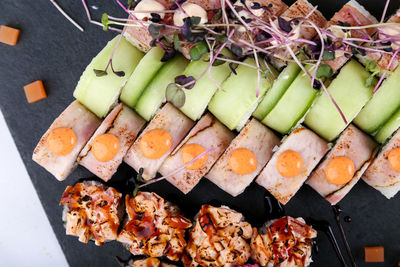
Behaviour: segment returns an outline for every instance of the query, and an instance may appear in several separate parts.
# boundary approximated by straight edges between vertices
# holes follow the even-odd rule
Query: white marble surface
[[[0,197],[0,208],[1,212],[0,219],[0,266],[4,266],[11,267],[16,266],[21,267],[28,266],[32,267],[41,266],[55,266],[59,267],[68,266],[67,262],[43,209],[33,186],[6,125],[3,116],[0,111]]]

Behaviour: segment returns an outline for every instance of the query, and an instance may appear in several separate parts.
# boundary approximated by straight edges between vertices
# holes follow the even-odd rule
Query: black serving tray
[[[58,1],[61,6],[78,22],[85,28],[85,33],[81,32],[65,19],[48,0],[23,1],[0,0],[0,25],[7,25],[21,29],[19,43],[14,48],[0,43],[0,54],[1,108],[14,139],[54,231],[70,265],[75,266],[118,266],[115,257],[128,258],[130,254],[118,242],[111,242],[97,248],[93,243],[81,244],[76,237],[66,236],[61,217],[62,209],[58,204],[65,187],[76,182],[80,178],[89,178],[93,176],[81,166],[67,180],[60,182],[38,165],[31,160],[32,151],[42,135],[52,122],[67,106],[73,99],[72,93],[83,70],[90,61],[115,34],[111,32],[105,32],[99,27],[88,23],[83,8],[78,0]],[[374,266],[364,263],[364,246],[380,245],[385,247],[385,262],[375,266],[396,266],[400,258],[400,194],[389,201],[377,191],[360,181],[339,205],[344,209],[342,216],[351,215],[352,223],[344,223],[344,230],[347,235],[358,266]],[[248,220],[256,226],[272,217],[264,200],[266,191],[254,183],[240,196],[233,198],[206,179],[202,179],[192,192],[185,196],[165,181],[150,186],[146,189],[153,191],[181,206],[187,216],[193,216],[199,209],[202,204],[210,202],[227,205],[245,214]],[[285,206],[286,214],[293,216],[311,217],[321,220],[327,220],[332,224],[335,234],[339,236],[330,205],[308,186],[304,185],[292,200]],[[314,262],[311,266],[341,266],[327,238],[323,233],[319,233],[317,240],[319,252],[313,254]],[[43,80],[48,94],[48,98],[33,104],[27,104],[22,86],[39,79]],[[103,1],[89,1],[89,5],[95,5],[98,9],[90,9],[95,19],[99,19],[103,12],[117,16],[125,15],[113,0]],[[328,19],[346,2],[342,0],[311,0]],[[123,163],[111,183],[121,190],[125,180],[135,174],[132,169]],[[380,20],[385,0],[359,0],[369,11]],[[392,14],[399,5],[399,0],[392,0],[388,13]],[[344,248],[343,243],[339,237],[339,245]],[[27,223],[36,218],[26,218]],[[16,192],[16,197],[23,197]],[[287,4],[294,2],[287,0]],[[12,205],[11,198],[8,203]]]

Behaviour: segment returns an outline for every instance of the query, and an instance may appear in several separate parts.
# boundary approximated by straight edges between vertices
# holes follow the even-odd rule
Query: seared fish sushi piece
[[[365,172],[362,178],[366,183],[379,191],[386,197],[389,199],[396,195],[400,188],[400,130],[397,131],[392,138],[382,149],[378,155],[369,167]]]
[[[164,162],[159,171],[164,176],[168,176],[167,180],[173,185],[186,194],[192,190],[203,176],[207,173],[222,154],[228,146],[234,137],[234,134],[227,128],[218,121],[215,117],[208,113],[198,121],[198,122],[189,133],[187,136],[169,157]],[[192,162],[197,156],[201,157]],[[204,155],[200,156],[202,152]]]
[[[323,197],[333,205],[337,204],[351,189],[359,180],[371,162],[377,147],[377,143],[370,137],[351,124],[350,124],[338,139],[335,145],[331,150],[326,157],[312,173],[306,183],[319,193]]]
[[[346,38],[347,32],[341,29],[335,27],[332,25],[339,25],[358,26],[369,25],[378,23],[375,17],[370,14],[364,7],[354,0],[350,0],[337,12],[333,16],[328,23],[327,31],[333,33],[336,37],[340,38]],[[334,72],[338,71],[349,59],[351,57],[346,57],[344,53],[351,53],[351,49],[348,49],[345,51],[339,49],[335,51],[335,59],[323,62],[331,67]],[[349,34],[350,34],[352,38],[366,38],[367,36],[371,36],[376,32],[376,28],[370,28],[359,30],[350,30]],[[332,42],[342,42],[339,38],[338,40],[332,40]]]
[[[305,0],[298,0],[294,3],[280,15],[280,17],[291,23],[292,29],[287,36],[289,40],[295,40],[300,39],[311,40],[317,33],[315,29],[310,22],[319,28],[323,28],[326,26],[327,22],[326,18],[322,14],[322,13],[315,9],[313,5],[309,1]],[[281,69],[285,65],[287,60],[291,58],[286,46],[282,45],[275,53],[279,55],[279,59],[277,58],[273,59],[272,63],[276,68]],[[290,46],[294,53],[298,51],[300,47],[302,47],[304,43],[300,42],[293,42]],[[278,19],[273,22],[279,27]],[[297,24],[292,23],[293,20],[297,20]],[[276,41],[273,41],[272,44],[277,45]],[[300,19],[307,18],[304,22]]]
[[[184,266],[204,266],[202,267],[235,266],[242,265],[246,263],[250,257],[250,247],[249,242],[252,235],[252,229],[250,224],[245,221],[242,214],[223,206],[219,208],[207,205],[203,205],[196,218],[194,227],[189,232],[189,241],[182,259]]]
[[[80,242],[86,243],[90,240],[94,240],[96,245],[101,246],[104,242],[117,239],[117,232],[123,215],[122,194],[113,188],[105,186],[100,183],[93,181],[85,181],[87,182],[78,183],[73,186],[68,186],[64,192],[59,205],[64,205],[63,221],[66,223],[66,234],[79,237]]]
[[[395,70],[399,64],[399,56],[392,59],[393,55],[392,53],[388,53],[367,51],[366,57],[358,57],[361,62],[366,61],[367,58],[376,62],[378,67],[382,69],[387,69],[391,71]],[[395,26],[388,26],[390,27],[384,26],[378,27],[378,31],[374,38],[384,39],[391,38],[392,40],[390,43],[392,50],[398,50],[400,47],[400,40],[397,38],[400,34],[400,24]],[[387,20],[388,23],[400,23],[400,9],[398,9],[396,13]]]
[[[311,131],[305,128],[298,128],[291,133],[290,135],[283,139],[282,144],[274,154],[271,159],[256,180],[257,183],[267,189],[280,203],[285,204],[294,196],[308,177],[311,172],[323,157],[329,149],[328,143]]]
[[[256,119],[252,119],[232,142],[222,156],[215,164],[207,175],[207,178],[223,190],[234,196],[236,196],[243,192],[245,189],[253,180],[267,163],[273,154],[272,149],[279,144],[281,140],[270,130],[258,121]]]
[[[310,226],[309,227],[301,217],[296,219],[288,216],[286,216],[273,221],[269,224],[264,226],[258,231],[254,227],[251,243],[251,257],[255,263],[261,266],[308,266],[312,261],[311,257],[312,251],[312,239],[317,238],[317,231]]]
[[[52,174],[59,180],[61,181],[67,178],[70,173],[74,170],[77,165],[77,158],[79,153],[85,145],[102,121],[77,101],[73,101],[52,124],[40,140],[33,153],[32,159]]]
[[[117,241],[124,243],[129,251],[134,255],[146,255],[152,257],[157,257],[166,256],[169,260],[177,261],[180,259],[186,245],[185,236],[185,232],[187,228],[191,227],[191,221],[180,215],[177,207],[166,201],[155,193],[143,192],[139,192],[133,199],[128,194],[125,199],[126,212],[128,216],[128,219],[118,236]]]
[[[142,177],[145,179],[149,179],[153,178],[164,161],[183,139],[194,125],[194,122],[177,109],[172,104],[167,103],[156,115],[144,130],[128,151],[124,158],[125,162],[139,172],[140,168],[143,168],[143,173]]]
[[[113,109],[96,131],[79,155],[78,159],[78,163],[89,170],[104,181],[108,181],[117,170],[130,146],[132,145],[138,134],[146,122],[131,109],[123,104],[120,104]]]

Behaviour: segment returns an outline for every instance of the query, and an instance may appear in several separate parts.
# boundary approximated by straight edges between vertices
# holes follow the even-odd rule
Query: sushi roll
[[[365,172],[362,178],[369,185],[381,192],[385,197],[389,199],[395,196],[400,189],[400,130],[398,130],[383,148],[369,167]]]
[[[167,103],[156,115],[144,130],[128,151],[124,158],[124,161],[138,172],[143,167],[143,173],[142,177],[145,179],[149,179],[153,178],[164,161],[182,140],[190,130],[195,123],[187,117],[171,104]]]
[[[312,245],[313,241],[317,236],[317,231],[310,226],[308,226],[302,218],[295,218],[288,216],[286,216],[279,219],[275,220],[264,226],[258,230],[254,228],[251,243],[251,259],[260,266],[309,266],[312,261]]]
[[[395,70],[398,66],[400,62],[399,55],[397,58],[393,58],[393,53],[388,53],[367,51],[367,54],[364,56],[357,56],[361,62],[366,62],[367,58],[368,59],[376,62],[377,66],[382,69],[386,69],[391,71]],[[400,42],[397,37],[400,33],[400,24],[398,25],[384,26],[378,27],[377,34],[373,37],[376,39],[386,39],[390,38],[390,44],[391,50],[389,47],[386,52],[391,52],[400,49]],[[400,8],[396,13],[387,20],[387,23],[400,23]]]
[[[176,261],[180,259],[186,245],[185,236],[185,230],[192,226],[191,221],[180,215],[177,207],[166,201],[155,193],[143,192],[139,192],[134,198],[126,194],[125,201],[126,211],[128,218],[117,238],[117,241],[122,242],[133,255],[146,255],[150,257],[157,257],[166,256],[169,260]]]
[[[161,167],[159,171],[163,176],[168,176],[167,180],[173,185],[186,194],[194,188],[202,177],[207,173],[222,154],[228,146],[234,137],[233,133],[223,125],[214,117],[208,113],[199,120],[199,121],[180,144],[175,151],[170,154]],[[190,162],[205,151],[210,151],[191,163]]]
[[[106,242],[117,238],[117,233],[123,214],[123,204],[121,200],[122,194],[113,188],[104,185],[95,181],[85,181],[66,188],[61,198],[60,205],[64,205],[63,218],[66,228],[66,234],[79,237],[80,242],[86,243],[90,240],[94,240],[96,245],[100,246]]]
[[[77,165],[77,159],[78,155],[102,121],[77,101],[75,101],[70,104],[52,124],[40,140],[33,152],[32,159],[61,181],[67,178],[70,173],[74,170]]]
[[[335,27],[332,25],[337,25],[360,26],[374,24],[378,23],[377,19],[368,12],[364,7],[354,0],[350,0],[337,12],[333,16],[328,23],[327,31],[335,35],[338,40],[332,40],[332,42],[341,42],[340,38],[346,38],[346,33],[350,35],[353,38],[363,38],[370,37],[376,32],[377,28],[369,28],[361,30],[350,30],[348,33],[344,30]],[[335,50],[335,58],[332,60],[323,61],[324,64],[326,64],[332,68],[333,72],[337,71],[348,61],[350,57],[345,55],[345,53],[351,54],[351,50],[349,46],[343,50],[345,51],[339,49]]]
[[[283,139],[282,143],[258,177],[256,181],[257,183],[265,188],[281,203],[285,205],[295,194],[297,192],[308,177],[311,172],[323,157],[329,149],[328,143],[309,130],[301,127],[293,131],[290,135]]]
[[[130,146],[132,145],[138,134],[146,122],[132,110],[123,104],[116,106],[105,119],[81,152],[78,158],[78,163],[89,170],[94,174],[105,181],[109,180],[117,170]]]
[[[351,189],[359,180],[371,162],[377,147],[377,143],[370,137],[351,124],[350,124],[337,140],[335,145],[331,150],[326,157],[312,173],[306,183],[319,193],[323,197],[333,205],[337,204]]]
[[[267,73],[266,78],[260,78],[260,83],[258,87],[258,73],[255,60],[251,58],[248,58],[243,62],[248,65],[241,64],[236,69],[237,75],[231,74],[221,86],[221,90],[217,91],[211,100],[208,106],[208,110],[220,121],[231,130],[235,129],[239,131],[243,128],[247,121],[262,99],[265,94],[270,88],[277,73],[272,66],[267,67],[266,63],[260,62],[261,68],[265,69]]]
[[[273,154],[272,149],[280,143],[280,139],[270,130],[255,119],[252,119],[232,142],[222,156],[218,160],[207,175],[207,178],[226,192],[227,192],[233,196],[237,196],[244,191],[267,163]]]
[[[300,39],[311,40],[317,33],[315,29],[311,24],[312,23],[319,28],[324,28],[327,22],[326,18],[317,10],[314,7],[309,1],[305,0],[297,0],[286,10],[280,16],[280,18],[285,20],[291,24],[291,29],[287,35],[289,40],[296,40]],[[291,57],[286,46],[282,46],[275,52],[277,56],[273,58],[271,63],[278,69],[281,69]],[[294,42],[290,44],[290,47],[293,51],[296,54],[300,47],[302,47],[304,43],[300,42]],[[279,27],[279,23],[277,19],[273,22]],[[271,45],[277,45],[277,41],[273,41]],[[303,17],[305,20],[303,21]]]
[[[189,232],[189,240],[182,258],[183,266],[192,266],[215,267],[224,266],[231,267],[242,265],[246,263],[250,257],[250,247],[249,242],[252,235],[252,229],[250,224],[244,220],[243,215],[225,206],[219,207],[215,207],[208,205],[203,205],[196,218],[194,226]]]

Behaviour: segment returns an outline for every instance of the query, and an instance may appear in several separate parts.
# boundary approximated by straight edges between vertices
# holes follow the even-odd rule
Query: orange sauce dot
[[[394,148],[396,149],[391,150],[388,156],[388,159],[390,166],[394,171],[399,172],[400,172],[400,147],[398,148]]]
[[[182,162],[184,165],[188,163],[205,151],[207,150],[202,146],[198,144],[187,144],[182,147],[181,154],[181,158]],[[206,162],[208,157],[207,153],[202,156],[190,164],[186,165],[186,169],[193,170],[197,170],[201,168]]]
[[[93,155],[98,161],[103,162],[111,161],[118,152],[120,147],[120,143],[118,139],[115,135],[108,133],[106,134],[102,134],[95,137],[93,142],[92,144],[92,148],[91,150]]]
[[[355,166],[353,162],[350,158],[343,156],[337,156],[339,157],[334,157],[328,164],[325,171],[326,177],[329,182],[336,185],[342,185],[347,183],[353,178],[355,170]]]
[[[153,159],[157,159],[161,157],[166,153],[167,153],[170,148],[172,144],[172,139],[169,133],[162,129],[153,129],[145,134],[140,138],[139,145],[140,149],[142,153],[146,158]]]
[[[292,150],[288,150],[283,152],[279,155],[277,162],[277,169],[280,174],[284,177],[290,178],[293,177],[297,176],[301,172],[303,165],[303,160],[300,154]]]
[[[243,148],[239,148],[234,150],[233,150],[230,155],[228,161],[228,163],[232,171],[240,175],[244,175],[249,174],[255,171],[257,167],[257,160],[253,152],[247,149]]]
[[[76,144],[77,140],[76,134],[74,132],[71,128],[63,127],[59,127],[61,128],[56,128],[52,130],[49,134],[47,138],[46,144],[48,148],[53,154],[58,155],[66,155],[70,153],[74,148]]]

